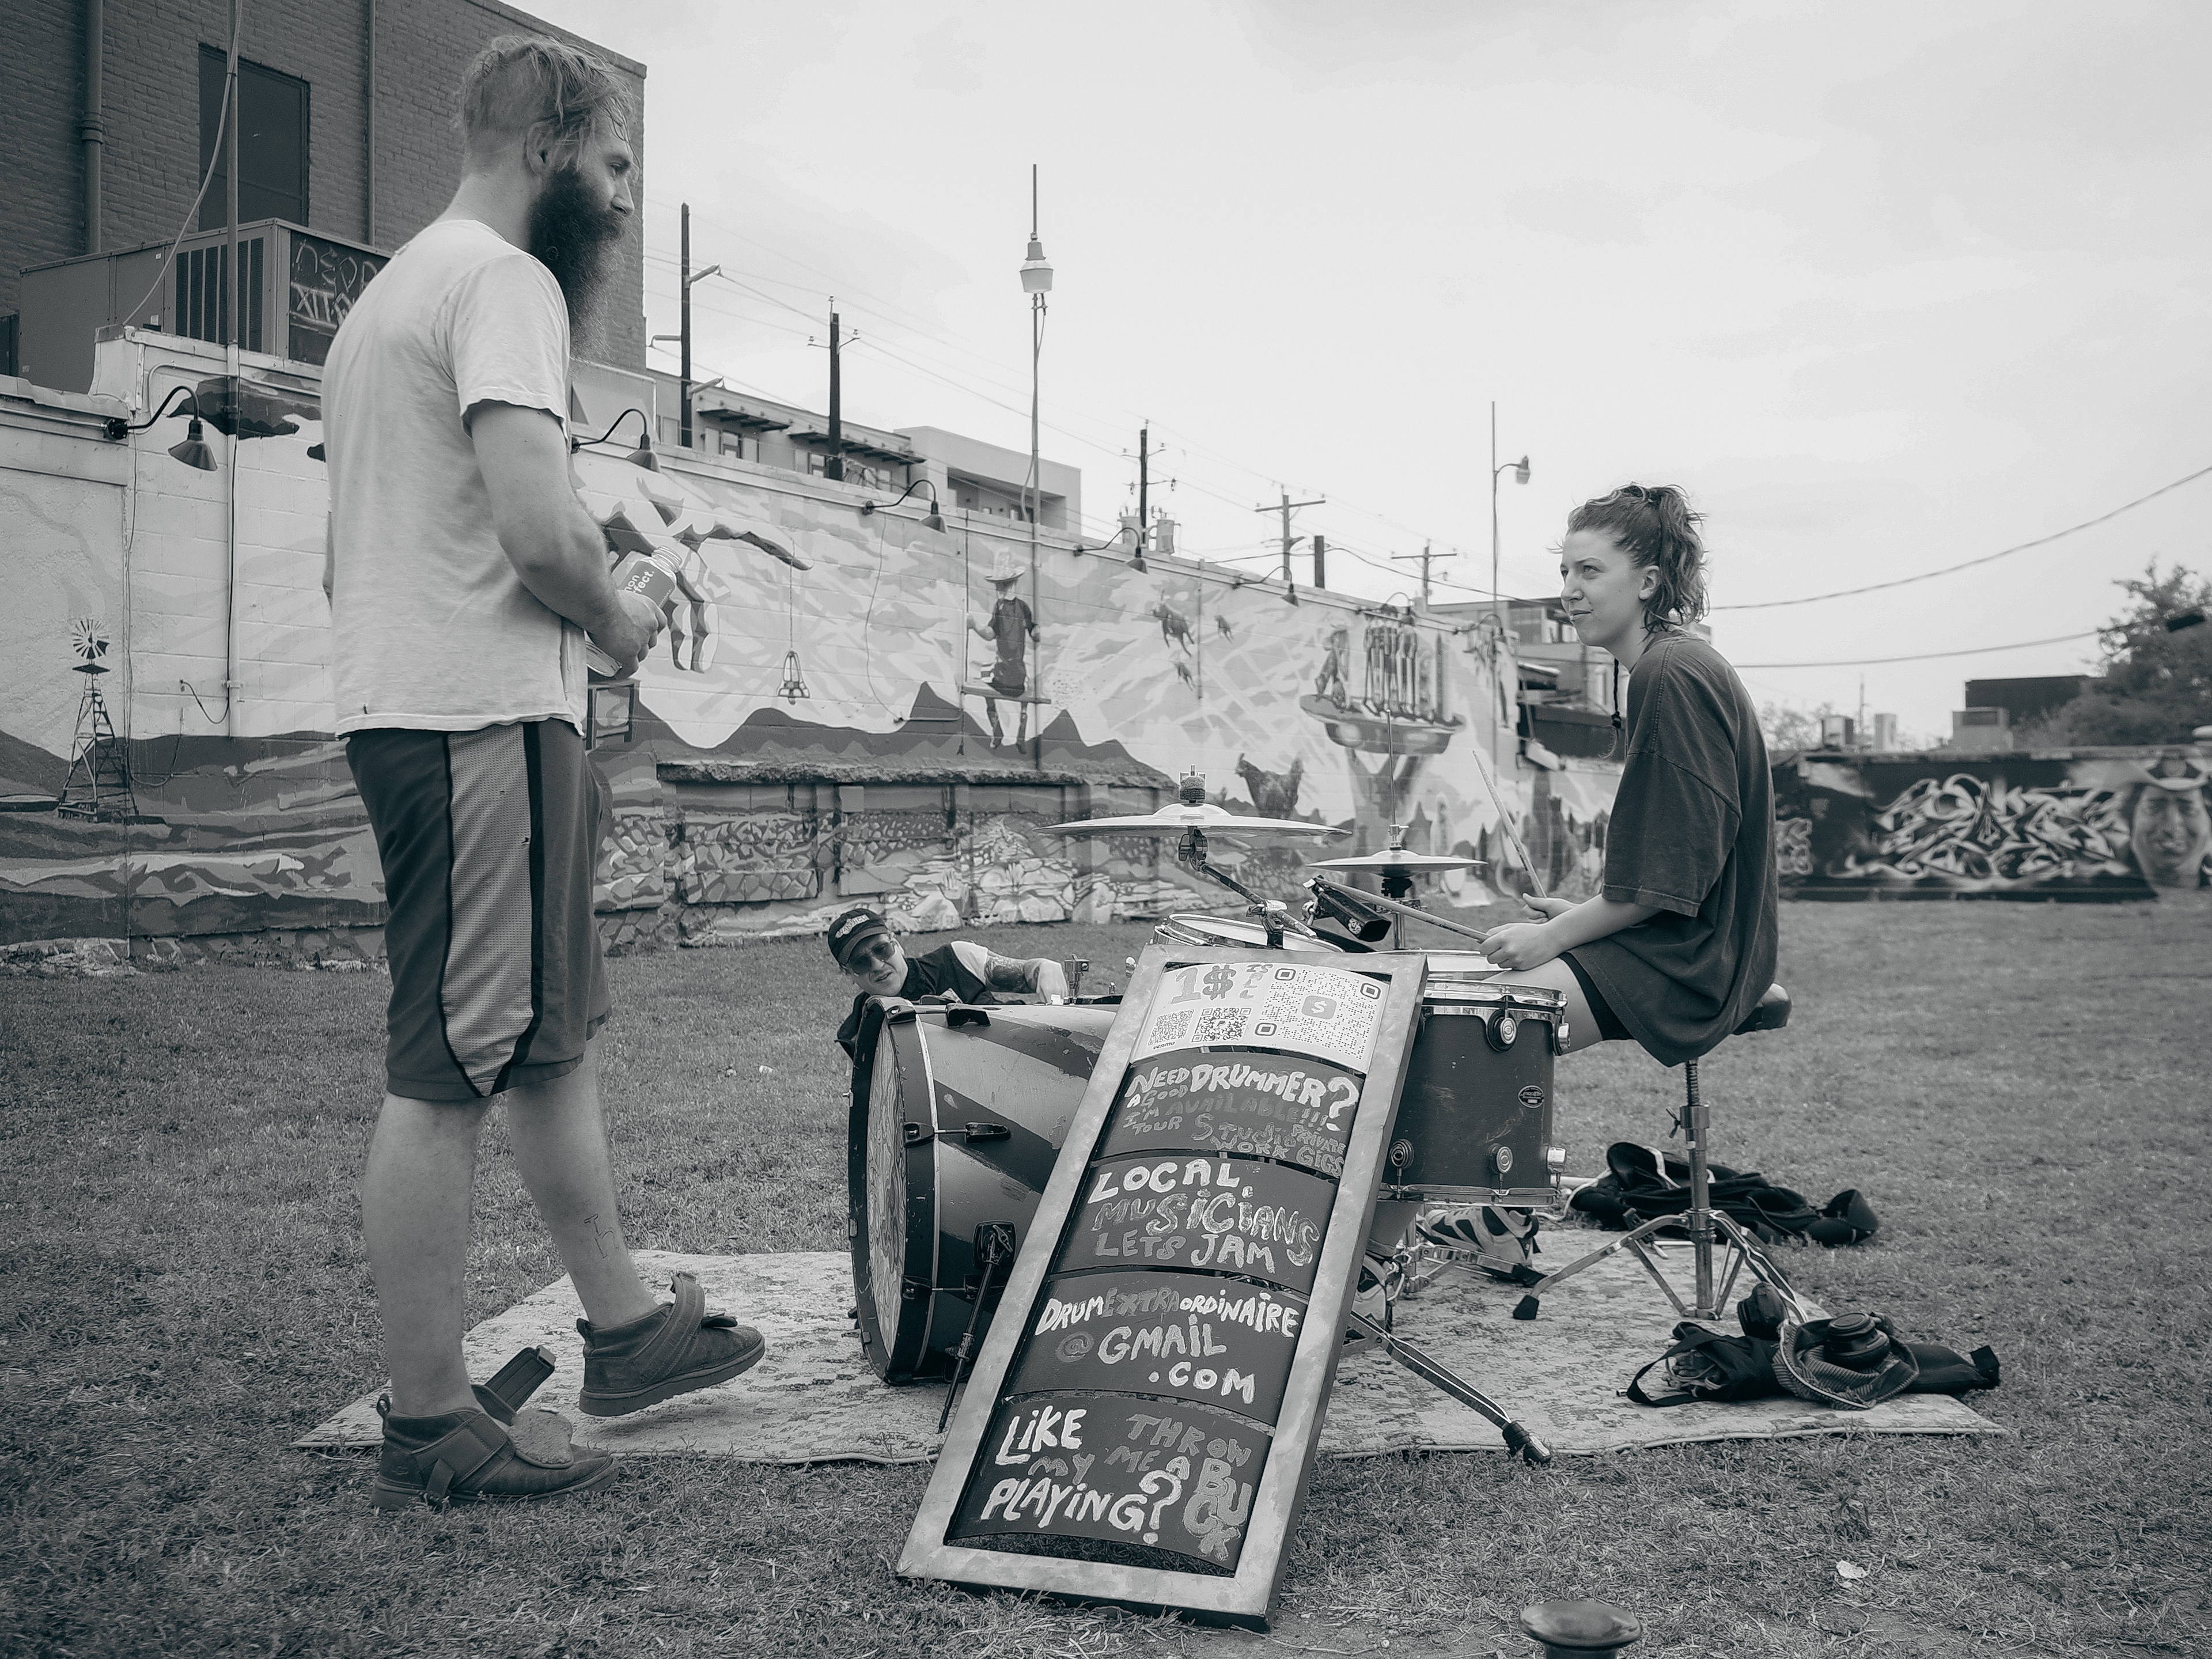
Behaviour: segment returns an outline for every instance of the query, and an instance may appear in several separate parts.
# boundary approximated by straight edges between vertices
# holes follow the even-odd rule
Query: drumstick
[[[1540,898],[1549,896],[1543,881],[1516,831],[1479,746],[1470,750],[1499,817],[1500,828],[1518,856]]]

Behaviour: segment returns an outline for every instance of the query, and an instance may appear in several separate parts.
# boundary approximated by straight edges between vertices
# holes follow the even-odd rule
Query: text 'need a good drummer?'
[[[1258,1158],[1296,1164],[1333,1179],[1341,1174],[1346,1146],[1361,1095],[1361,1074],[1323,1060],[1293,1060],[1261,1054],[1182,1049],[1163,1054],[1132,1069],[1116,1105],[1101,1151],[1103,1156],[1172,1151]]]

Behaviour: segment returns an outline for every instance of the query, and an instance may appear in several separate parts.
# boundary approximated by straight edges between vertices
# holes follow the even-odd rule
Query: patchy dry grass
[[[635,1459],[603,1496],[533,1510],[371,1516],[364,1459],[290,1452],[287,1441],[378,1381],[377,1328],[352,1188],[378,1093],[382,979],[208,968],[133,981],[0,982],[0,1650],[27,1653],[1069,1655],[1286,1652],[1521,1655],[1513,1610],[1545,1596],[1601,1595],[1647,1615],[1647,1655],[2100,1655],[2212,1651],[2208,1506],[2207,1007],[2212,1007],[2212,906],[2203,898],[2143,907],[1796,906],[1786,910],[1783,975],[1800,1000],[1787,1033],[1729,1044],[1707,1066],[1720,1161],[1758,1168],[1815,1198],[1861,1186],[1884,1219],[1877,1244],[1791,1260],[1830,1305],[1878,1308],[1917,1334],[2000,1351],[2006,1385],[1974,1402],[2014,1435],[1959,1441],[1869,1437],[1664,1449],[1532,1470],[1490,1455],[1405,1456],[1320,1467],[1270,1638],[900,1582],[889,1571],[926,1474],[853,1465],[790,1471],[681,1458]],[[630,1235],[638,1245],[700,1252],[843,1249],[842,1077],[825,1033],[842,1000],[818,945],[624,960],[607,1077]],[[1618,1048],[1561,1066],[1561,1127],[1577,1168],[1593,1168],[1608,1139],[1661,1138],[1675,1080]],[[488,1316],[560,1274],[495,1129],[480,1177],[471,1316]],[[1013,932],[1001,945],[1120,964],[1141,928]]]

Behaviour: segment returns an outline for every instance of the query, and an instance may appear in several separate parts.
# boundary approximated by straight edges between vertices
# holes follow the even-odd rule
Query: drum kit
[[[860,1335],[871,1364],[890,1383],[958,1379],[981,1340],[1118,1011],[1118,996],[1050,1005],[936,1006],[871,1003],[860,1032],[848,1139],[848,1223]],[[1369,1279],[1386,1294],[1358,1304],[1351,1339],[1377,1340],[1395,1358],[1503,1425],[1503,1412],[1445,1369],[1390,1334],[1390,1297],[1425,1286],[1449,1267],[1474,1267],[1507,1279],[1533,1245],[1532,1212],[1558,1210],[1564,1152],[1553,1143],[1554,1060],[1567,1039],[1564,994],[1544,988],[1497,981],[1498,968],[1474,950],[1428,951],[1423,1004],[1368,1242]],[[1180,803],[1145,815],[1082,820],[1053,827],[1061,835],[1177,835],[1177,860],[1245,899],[1245,915],[1174,914],[1155,926],[1155,944],[1336,954],[1366,952],[1414,920],[1475,939],[1481,932],[1419,907],[1415,876],[1482,867],[1479,860],[1407,850],[1401,829],[1383,851],[1320,861],[1299,910],[1258,894],[1212,861],[1210,846],[1319,839],[1341,833],[1322,823],[1237,816],[1204,801],[1202,783],[1186,779]],[[1381,896],[1334,880],[1338,871],[1380,876]]]

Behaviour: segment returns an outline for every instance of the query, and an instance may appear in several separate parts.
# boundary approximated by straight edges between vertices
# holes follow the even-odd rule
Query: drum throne
[[[1690,1204],[1683,1212],[1655,1218],[1553,1273],[1541,1275],[1525,1265],[1515,1269],[1514,1278],[1528,1291],[1512,1311],[1516,1320],[1534,1320],[1544,1292],[1624,1249],[1632,1253],[1682,1319],[1707,1322],[1721,1318],[1739,1276],[1747,1270],[1755,1280],[1773,1286],[1801,1319],[1816,1317],[1757,1240],[1729,1215],[1711,1206],[1707,1152],[1711,1115],[1702,1092],[1698,1060],[1685,1064],[1686,1102],[1677,1124],[1686,1137]],[[1653,1258],[1649,1242],[1665,1229],[1679,1229],[1688,1234],[1695,1269],[1694,1307],[1686,1304]],[[1773,984],[1733,1035],[1739,1036],[1784,1029],[1791,1015],[1791,998],[1780,984]],[[1727,1257],[1725,1273],[1716,1291],[1715,1247],[1723,1243]]]

